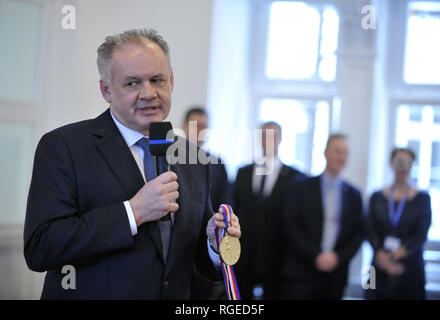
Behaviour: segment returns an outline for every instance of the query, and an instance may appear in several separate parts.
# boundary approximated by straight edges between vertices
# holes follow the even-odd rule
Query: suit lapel
[[[137,165],[128,146],[111,118],[110,111],[108,110],[96,118],[97,122],[93,134],[97,137],[96,146],[98,151],[102,156],[104,160],[111,169],[114,174],[120,182],[126,192],[127,199],[131,198],[145,183]],[[152,222],[144,224],[152,238],[161,256],[162,256],[162,249],[159,226],[157,222]]]
[[[273,197],[279,193],[278,189],[281,188],[282,188],[283,180],[286,179],[286,178],[288,174],[288,168],[284,165],[283,164],[280,170],[275,183],[273,186],[270,194],[268,198],[267,196],[267,200],[272,200]]]
[[[256,194],[254,193],[253,186],[253,175],[255,164],[253,164],[245,169],[244,173],[244,185],[248,194],[247,196],[252,197],[256,197]]]
[[[347,197],[347,193],[348,189],[347,185],[343,182],[342,181],[341,191],[340,212],[339,225],[340,227],[337,240],[335,244],[335,249],[337,245],[338,247],[339,241],[343,236],[347,228],[346,227],[348,222],[349,216],[346,214],[350,213],[348,211],[348,205],[349,197]]]
[[[316,230],[320,233],[316,236],[319,240],[319,246],[321,243],[324,224],[324,210],[322,198],[321,177],[322,176],[318,176],[313,178],[312,177],[313,181],[312,186],[313,190],[311,194],[315,195],[314,199],[316,211],[315,212],[316,216],[315,217],[317,225],[316,226]]]
[[[144,183],[144,181],[137,165],[127,145],[121,136],[115,134],[115,135],[102,138],[95,144],[98,150],[124,188],[128,196],[132,196],[141,188]]]

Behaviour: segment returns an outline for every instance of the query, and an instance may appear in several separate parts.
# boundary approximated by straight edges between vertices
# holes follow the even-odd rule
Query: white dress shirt
[[[324,172],[321,176],[321,188],[323,208],[323,219],[324,217],[321,246],[322,251],[333,251],[340,229],[341,204],[342,202],[342,178],[332,178]]]
[[[264,198],[270,195],[277,180],[283,165],[278,157],[274,157],[272,158],[262,158],[256,162],[253,169],[252,184],[252,189],[255,194],[259,194],[263,174],[267,175],[266,176],[263,192]]]

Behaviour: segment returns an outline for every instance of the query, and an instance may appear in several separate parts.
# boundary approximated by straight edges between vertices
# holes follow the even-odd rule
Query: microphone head
[[[169,146],[174,143],[174,135],[171,135],[170,139],[167,139],[167,135],[170,130],[172,133],[172,126],[171,122],[152,122],[149,129],[150,149],[152,155],[159,156],[166,156],[166,153]]]

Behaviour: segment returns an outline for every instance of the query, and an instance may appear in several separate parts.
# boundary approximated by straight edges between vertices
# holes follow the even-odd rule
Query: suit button
[[[163,287],[166,288],[168,288],[168,281],[164,281],[163,283]]]

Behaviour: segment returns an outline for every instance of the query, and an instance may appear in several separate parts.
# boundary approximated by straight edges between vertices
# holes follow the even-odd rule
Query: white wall
[[[227,167],[230,179],[235,177],[235,170],[246,162],[246,154],[252,154],[252,147],[246,134],[249,128],[253,128],[254,110],[250,104],[249,95],[249,67],[248,63],[249,51],[250,19],[250,8],[248,0],[213,0],[213,14],[211,48],[209,70],[208,102],[207,107],[210,117],[210,127],[213,133],[210,137],[208,148],[212,151],[217,152],[225,163]]]
[[[43,132],[67,123],[97,116],[106,109],[107,105],[100,95],[98,84],[99,77],[96,65],[96,50],[106,36],[133,28],[153,27],[167,40],[171,50],[171,62],[174,70],[175,84],[172,109],[169,118],[175,126],[179,126],[185,110],[188,105],[196,103],[206,104],[206,92],[211,16],[211,0],[132,0],[128,1],[120,0],[77,0],[75,1],[55,1],[48,11],[51,23],[47,23],[47,49],[45,53],[47,65],[42,82],[48,86],[44,88],[43,106],[44,122]],[[61,7],[66,4],[72,4],[76,9],[76,30],[62,30],[60,23],[62,18]]]

